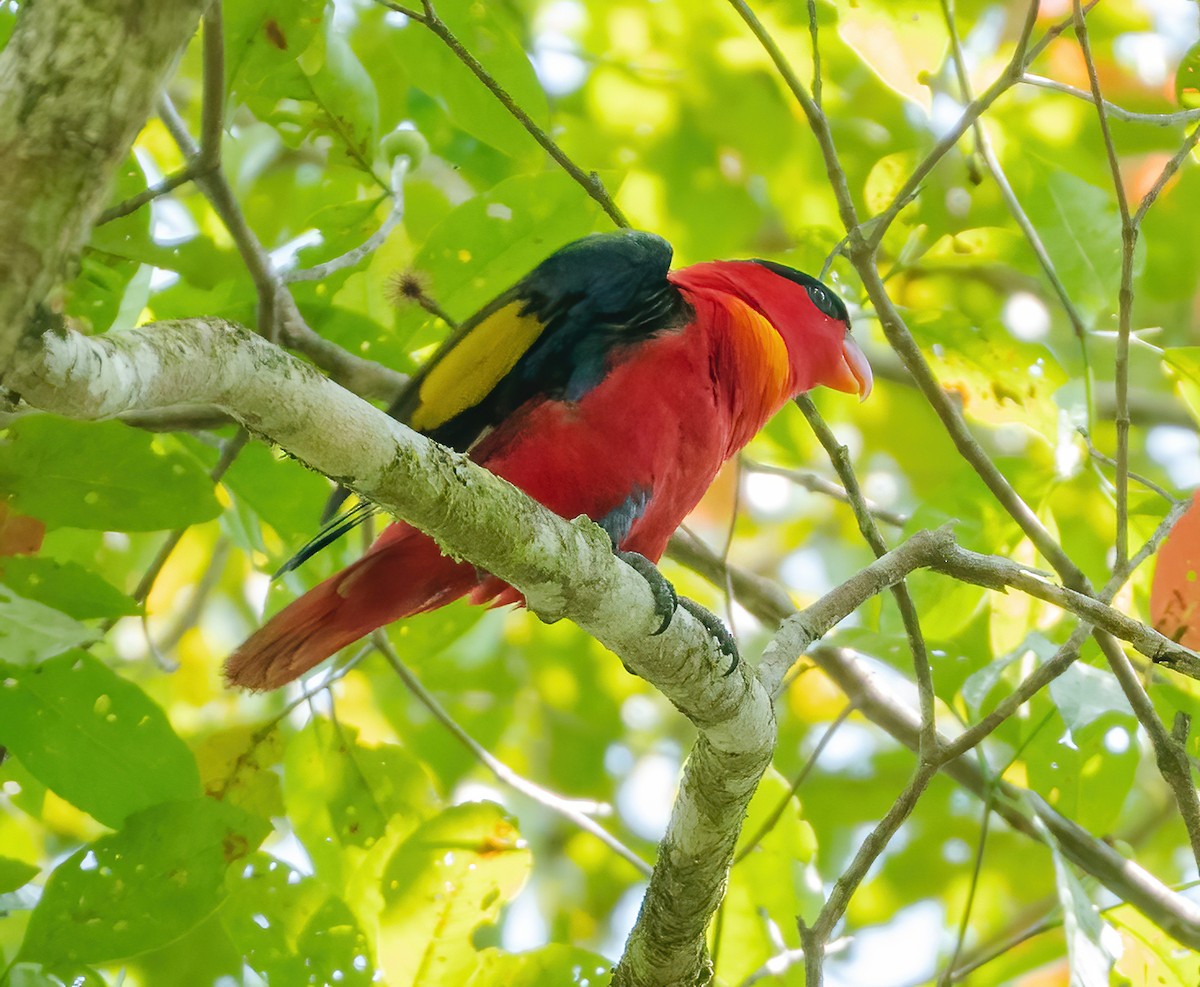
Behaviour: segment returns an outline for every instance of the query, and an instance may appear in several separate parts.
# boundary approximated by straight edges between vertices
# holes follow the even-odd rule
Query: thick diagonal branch
[[[189,401],[212,405],[308,464],[432,534],[448,554],[466,558],[523,590],[531,608],[545,619],[571,618],[666,695],[702,732],[689,761],[644,905],[618,982],[641,985],[692,982],[707,972],[704,932],[721,896],[747,804],[774,750],[775,724],[769,696],[745,664],[732,676],[720,675],[717,652],[705,629],[682,609],[662,636],[650,636],[660,622],[646,580],[613,556],[607,536],[587,519],[565,521],[466,458],[413,432],[259,336],[221,319],[156,323],[116,335],[90,338],[66,331],[47,332],[39,352],[28,352],[3,379],[33,406],[76,418],[95,419]]]

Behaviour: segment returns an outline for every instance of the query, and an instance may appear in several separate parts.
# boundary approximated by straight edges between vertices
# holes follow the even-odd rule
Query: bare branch
[[[1087,330],[1082,317],[1070,297],[1040,236],[1016,195],[995,152],[982,119],[976,119],[972,125],[979,153],[1005,204],[1029,245],[1070,322],[1079,344],[1083,364],[1087,414],[1089,423],[1094,412],[1093,377],[1087,343]],[[966,62],[955,21],[954,0],[942,0],[942,8],[951,44],[951,51],[963,99],[969,103],[973,97]]]
[[[994,799],[994,791],[990,791],[984,801],[978,841],[974,858],[970,884],[956,936],[955,945],[944,972],[938,981],[938,987],[948,987],[953,981],[954,972],[963,948],[978,887],[991,819]]]
[[[1033,512],[1013,488],[971,434],[961,414],[941,388],[891,299],[875,267],[875,246],[883,231],[874,231],[871,244],[864,240],[844,170],[839,161],[827,119],[812,101],[776,43],[743,0],[730,0],[768,53],[804,111],[821,150],[850,244],[850,255],[888,339],[944,425],[959,451],[1047,560],[1070,586],[1085,589],[1089,582]],[[1011,69],[993,85],[997,95],[1021,73]],[[1033,0],[1023,28],[1022,39],[1027,39],[1037,12],[1037,0]],[[913,189],[906,187],[895,201],[903,202]],[[963,126],[964,130],[986,107],[987,102]],[[1024,56],[1024,41],[1018,44],[1018,53]],[[1023,70],[1023,60],[1011,63]],[[987,92],[976,103],[986,100]]]
[[[759,831],[745,841],[742,849],[735,858],[734,863],[738,863],[750,855],[772,830],[788,809],[793,799],[815,766],[821,754],[838,729],[848,718],[854,710],[853,704],[848,704],[838,714],[825,730],[786,793],[777,806],[765,819]]]
[[[218,167],[221,160],[221,147],[224,127],[225,79],[223,15],[223,0],[212,0],[203,18],[203,86],[200,149],[196,164],[198,173],[205,174]]]
[[[1179,150],[1166,164],[1151,188],[1146,194],[1139,205],[1133,218],[1134,227],[1139,227],[1149,209],[1161,194],[1165,187],[1194,149],[1200,139],[1200,124],[1188,134]],[[1194,112],[1200,113],[1200,109]]]
[[[1147,124],[1162,127],[1171,127],[1180,124],[1200,120],[1200,109],[1192,109],[1169,113],[1145,113],[1127,110],[1107,100],[1102,100],[1104,109],[1109,117],[1126,122]],[[1069,95],[1095,105],[1095,97],[1093,93],[1058,81],[1029,73],[1025,73],[1019,81],[1022,83]]]
[[[1123,566],[1128,556],[1128,485],[1129,479],[1128,440],[1130,424],[1128,405],[1129,371],[1129,342],[1132,322],[1134,257],[1138,233],[1138,229],[1131,215],[1122,177],[1118,156],[1109,126],[1106,105],[1101,93],[1099,79],[1089,43],[1085,17],[1079,0],[1073,0],[1075,30],[1088,73],[1104,146],[1108,159],[1121,220],[1122,248],[1119,296],[1119,320],[1115,370],[1116,411],[1115,422],[1117,443],[1115,484],[1116,514],[1116,568]]]
[[[1173,892],[1108,845],[1092,836],[1042,803],[1036,811],[1057,838],[1061,849],[1072,861],[1181,942],[1200,949],[1200,906]],[[809,649],[806,655],[839,685],[858,711],[912,751],[919,749],[920,714],[895,696],[894,691],[869,670],[868,665],[846,649],[819,644]],[[944,760],[939,769],[983,800],[995,788],[994,811],[1016,830],[1039,842],[1044,839],[1025,812],[1022,790],[984,775],[979,766],[969,759],[956,757]],[[772,584],[765,584],[755,576],[733,568],[732,581],[739,602],[768,627],[798,616],[791,602]],[[703,563],[696,569],[719,586],[725,585],[724,564],[701,546],[687,544],[687,553]],[[939,737],[939,748],[945,753],[953,752],[956,742]],[[1147,547],[1154,548],[1168,527],[1165,521]],[[760,664],[759,675],[769,681],[773,673]],[[1117,592],[1112,580],[1103,592]],[[712,569],[722,570],[716,578],[710,576]],[[905,551],[911,540],[895,551]]]
[[[406,383],[407,377],[382,365],[358,356],[324,339],[309,326],[281,281],[267,252],[250,227],[218,161],[208,172],[196,175],[197,183],[228,230],[255,285],[258,296],[258,330],[273,341],[280,339],[290,347],[306,355],[339,383],[363,397],[391,401]],[[169,98],[164,95],[159,102],[160,117],[183,153],[191,160],[196,160],[201,152]]]

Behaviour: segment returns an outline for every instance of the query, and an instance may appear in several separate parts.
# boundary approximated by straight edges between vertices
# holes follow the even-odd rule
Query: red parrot
[[[742,448],[787,401],[818,384],[867,397],[873,380],[866,359],[849,334],[848,310],[832,291],[812,277],[768,260],[715,261],[670,271],[671,245],[649,232],[621,231],[593,235],[565,246],[459,327],[411,381],[390,412],[400,421],[469,457],[567,519],[585,513],[606,530],[617,550],[659,561],[673,532],[699,501],[725,461]],[[229,683],[257,690],[280,687],[379,626],[468,596],[472,602],[519,602],[519,592],[470,564],[444,557],[431,537],[399,520],[385,529],[364,556],[278,612],[234,652],[224,667]],[[372,511],[368,505],[340,517],[284,568],[291,568]]]

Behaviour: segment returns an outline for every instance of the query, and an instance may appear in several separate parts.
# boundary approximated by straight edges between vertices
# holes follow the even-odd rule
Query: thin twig
[[[1070,637],[1047,662],[1037,668],[989,714],[942,747],[941,755],[947,761],[958,757],[979,743],[1035,694],[1064,672],[1078,657],[1080,648],[1092,630],[1091,624],[1083,623],[1075,629]],[[1097,595],[1097,600],[1110,603],[1139,566],[1155,552],[1189,506],[1189,500],[1175,503],[1153,534],[1123,568],[1115,573]]]
[[[739,987],[749,987],[769,978],[777,979],[792,967],[806,961],[804,948],[790,949],[784,948],[774,955],[742,981]],[[824,956],[832,956],[846,951],[853,943],[852,937],[843,936],[828,943],[824,948]]]
[[[813,62],[813,73],[811,87],[813,102],[818,108],[822,108],[822,77],[817,15],[817,9],[815,0],[807,0],[808,20],[811,42],[811,50]]]
[[[1110,118],[1132,123],[1142,123],[1162,127],[1169,127],[1184,123],[1200,120],[1200,109],[1192,109],[1169,113],[1146,113],[1127,110],[1107,100],[1103,100],[1104,109]],[[1019,81],[1024,84],[1038,87],[1069,95],[1095,105],[1095,97],[1093,93],[1058,81],[1029,73],[1024,73]]]
[[[290,347],[304,354],[339,383],[363,397],[391,401],[407,381],[405,375],[354,354],[324,339],[310,327],[299,311],[290,293],[282,286],[269,255],[249,226],[219,163],[208,174],[195,176],[198,185],[229,232],[250,275],[258,295],[258,331],[269,339],[280,337]],[[201,152],[173,104],[165,95],[159,101],[158,112],[172,138],[190,161]]]
[[[1120,281],[1118,338],[1115,361],[1115,383],[1116,405],[1115,424],[1117,441],[1115,487],[1116,512],[1115,567],[1120,568],[1128,558],[1128,495],[1129,467],[1128,442],[1130,422],[1128,406],[1129,364],[1129,341],[1132,321],[1134,257],[1138,232],[1131,215],[1120,169],[1119,159],[1110,130],[1106,105],[1101,93],[1098,75],[1089,44],[1086,22],[1079,0],[1072,0],[1076,34],[1087,69],[1121,219],[1122,248]]]
[[[641,875],[650,876],[652,867],[633,851],[592,819],[588,814],[600,811],[602,807],[597,803],[563,798],[522,777],[480,745],[458,724],[403,663],[383,631],[377,631],[372,637],[372,642],[413,695],[454,738],[471,752],[499,781],[568,820],[581,829],[591,834],[632,865]]]
[[[1140,484],[1164,499],[1170,504],[1175,505],[1179,500],[1158,484],[1146,477],[1133,471],[1129,471],[1129,478]],[[1115,468],[1117,464],[1114,459],[1095,447],[1086,428],[1079,426],[1076,430],[1084,440],[1090,456],[1099,462]]]
[[[185,153],[190,158],[183,168],[135,195],[103,211],[98,217],[95,225],[100,226],[135,212],[144,205],[209,172],[219,165],[223,130],[224,91],[224,45],[222,19],[222,0],[213,0],[203,18],[203,67],[202,135],[200,145]]]
[[[773,811],[767,816],[759,830],[751,837],[747,839],[743,847],[734,860],[735,865],[752,853],[762,841],[774,828],[786,812],[796,794],[814,768],[820,756],[836,732],[854,710],[854,705],[851,703],[846,705],[826,728],[812,752],[791,784],[788,791]]]
[[[887,230],[906,203],[919,189],[924,180],[946,153],[950,151],[979,117],[1020,79],[1026,66],[1056,37],[1072,23],[1071,17],[1048,29],[1040,41],[1031,46],[1030,42],[1040,5],[1040,0],[1031,0],[1012,57],[1006,67],[988,89],[964,108],[959,120],[935,145],[914,171],[887,207],[876,217],[869,244],[872,251],[877,248]],[[1089,8],[1100,0],[1091,0]]]
[[[204,570],[199,579],[192,585],[185,605],[166,630],[153,638],[147,633],[147,640],[155,651],[162,655],[171,652],[186,633],[196,624],[211,593],[218,585],[231,551],[232,544],[229,538],[222,535],[214,545]]]
[[[423,0],[423,14],[388,0],[376,0],[382,5],[411,18],[435,34],[551,157],[603,210],[618,227],[627,228],[631,225],[609,194],[597,172],[585,173],[537,123],[525,111],[462,43],[445,22],[441,20],[431,2]]]
[[[1001,504],[1068,585],[1084,591],[1090,585],[1084,575],[998,469],[969,430],[959,410],[941,388],[906,325],[891,301],[875,266],[875,242],[881,233],[874,233],[870,244],[864,239],[846,177],[837,154],[827,119],[811,99],[778,45],[743,0],[729,0],[767,52],[806,115],[822,153],[844,227],[848,232],[852,261],[877,312],[883,331],[948,431],[961,455],[975,470]],[[1034,0],[1026,17],[1012,65],[1024,66],[1025,51],[1039,4]],[[913,190],[906,187],[895,201],[904,201]],[[1003,74],[993,87],[1010,84],[1008,77]]]
[[[203,18],[203,86],[201,115],[200,153],[195,165],[199,173],[206,174],[220,165],[224,122],[225,86],[224,37],[223,30],[223,0],[212,0]]]
[[[961,953],[969,926],[969,922],[979,882],[995,796],[994,787],[988,793],[983,805],[979,837],[974,858],[972,873],[967,895],[957,932],[954,949],[942,977],[938,980],[938,987],[950,987],[955,966]]]
[[[1194,858],[1200,865],[1200,802],[1185,747],[1174,739],[1162,722],[1136,672],[1118,641],[1109,634],[1096,630],[1094,636],[1118,681],[1138,720],[1149,736],[1155,751],[1157,768],[1173,792],[1187,832]]]
[[[190,164],[185,167],[133,196],[104,210],[97,219],[96,226],[100,226],[131,214],[155,199],[170,193],[193,179],[195,171]]]
[[[1039,234],[1020,202],[995,152],[982,119],[976,119],[972,124],[978,150],[1008,210],[1028,243],[1070,322],[1080,348],[1083,365],[1087,421],[1091,423],[1094,412],[1094,383],[1087,341],[1087,330],[1081,315],[1071,299]],[[951,52],[963,100],[969,103],[973,98],[966,62],[955,21],[954,0],[942,0],[941,5],[951,45]]]
[[[343,678],[375,650],[374,645],[369,643],[361,646],[349,660],[337,667],[329,669],[316,685],[303,691],[298,697],[286,705],[275,717],[251,734],[249,745],[235,760],[222,785],[214,794],[219,799],[224,797],[243,766],[250,762],[257,747],[265,741],[280,723],[290,716],[296,709],[311,702],[319,694],[331,688],[333,684]]]
[[[890,587],[901,615],[912,656],[922,718],[921,744],[919,754],[922,762],[936,758],[935,694],[928,653],[915,605],[905,583],[901,580]],[[796,402],[830,459],[842,482],[862,535],[878,559],[887,554],[888,547],[871,517],[845,446],[839,442],[806,393],[796,397]]]
[[[843,487],[813,472],[776,466],[755,461],[743,460],[744,467],[750,472],[783,477],[808,491],[829,496],[843,503],[849,503],[849,499]],[[872,517],[887,524],[897,527],[903,527],[908,521],[908,517],[899,513],[880,506],[865,497],[864,502]]]
[[[1191,154],[1200,139],[1200,124],[1188,134],[1179,150],[1167,163],[1150,189],[1143,198],[1134,215],[1133,222],[1135,227],[1139,227],[1149,209],[1157,199],[1169,181]]]
[[[1048,807],[1038,807],[1038,816],[1049,823],[1065,854],[1114,893],[1178,940],[1200,948],[1200,914],[1191,902],[1173,894],[1157,880],[1109,846],[1061,817],[1055,818]],[[868,719],[914,752],[919,744],[920,719],[917,713],[897,697],[849,649],[817,644],[807,656],[830,677]],[[773,627],[796,613],[793,603],[775,585],[735,567],[733,581],[740,603],[766,625]],[[1045,838],[1028,819],[1021,788],[1001,781],[994,811],[1017,831],[1040,843]],[[939,769],[982,800],[995,783],[974,762],[960,757],[945,761]],[[678,542],[680,549],[686,549],[685,565],[697,561],[695,569],[719,587],[725,580],[722,565],[712,552],[693,542]],[[951,748],[953,741],[941,739],[942,750]],[[770,680],[772,673],[765,673],[760,663],[760,676]]]
[[[278,292],[278,281],[272,262],[248,225],[219,162],[207,172],[195,174],[197,183],[228,230],[253,281],[258,298],[257,315],[257,330],[267,339],[277,342],[276,296]],[[168,95],[163,93],[158,101],[158,114],[170,134],[189,161],[200,160],[201,149],[190,133],[185,122]]]
[[[282,272],[280,279],[285,284],[306,281],[317,281],[325,279],[337,271],[353,267],[380,248],[403,218],[405,211],[405,200],[403,192],[403,180],[408,168],[409,160],[407,156],[400,156],[393,167],[392,180],[392,206],[387,216],[376,231],[360,245],[330,260],[309,268],[298,269]]]
[[[908,817],[936,772],[936,768],[930,763],[920,762],[907,786],[862,844],[850,865],[836,881],[812,929],[820,942],[825,943],[844,914],[850,899],[871,866],[888,845],[901,825]]]

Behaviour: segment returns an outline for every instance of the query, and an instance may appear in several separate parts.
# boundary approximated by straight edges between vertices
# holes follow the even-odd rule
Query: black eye
[[[839,310],[839,301],[822,285],[818,284],[806,285],[807,293],[815,306],[823,313],[835,319],[844,319],[844,315]]]

